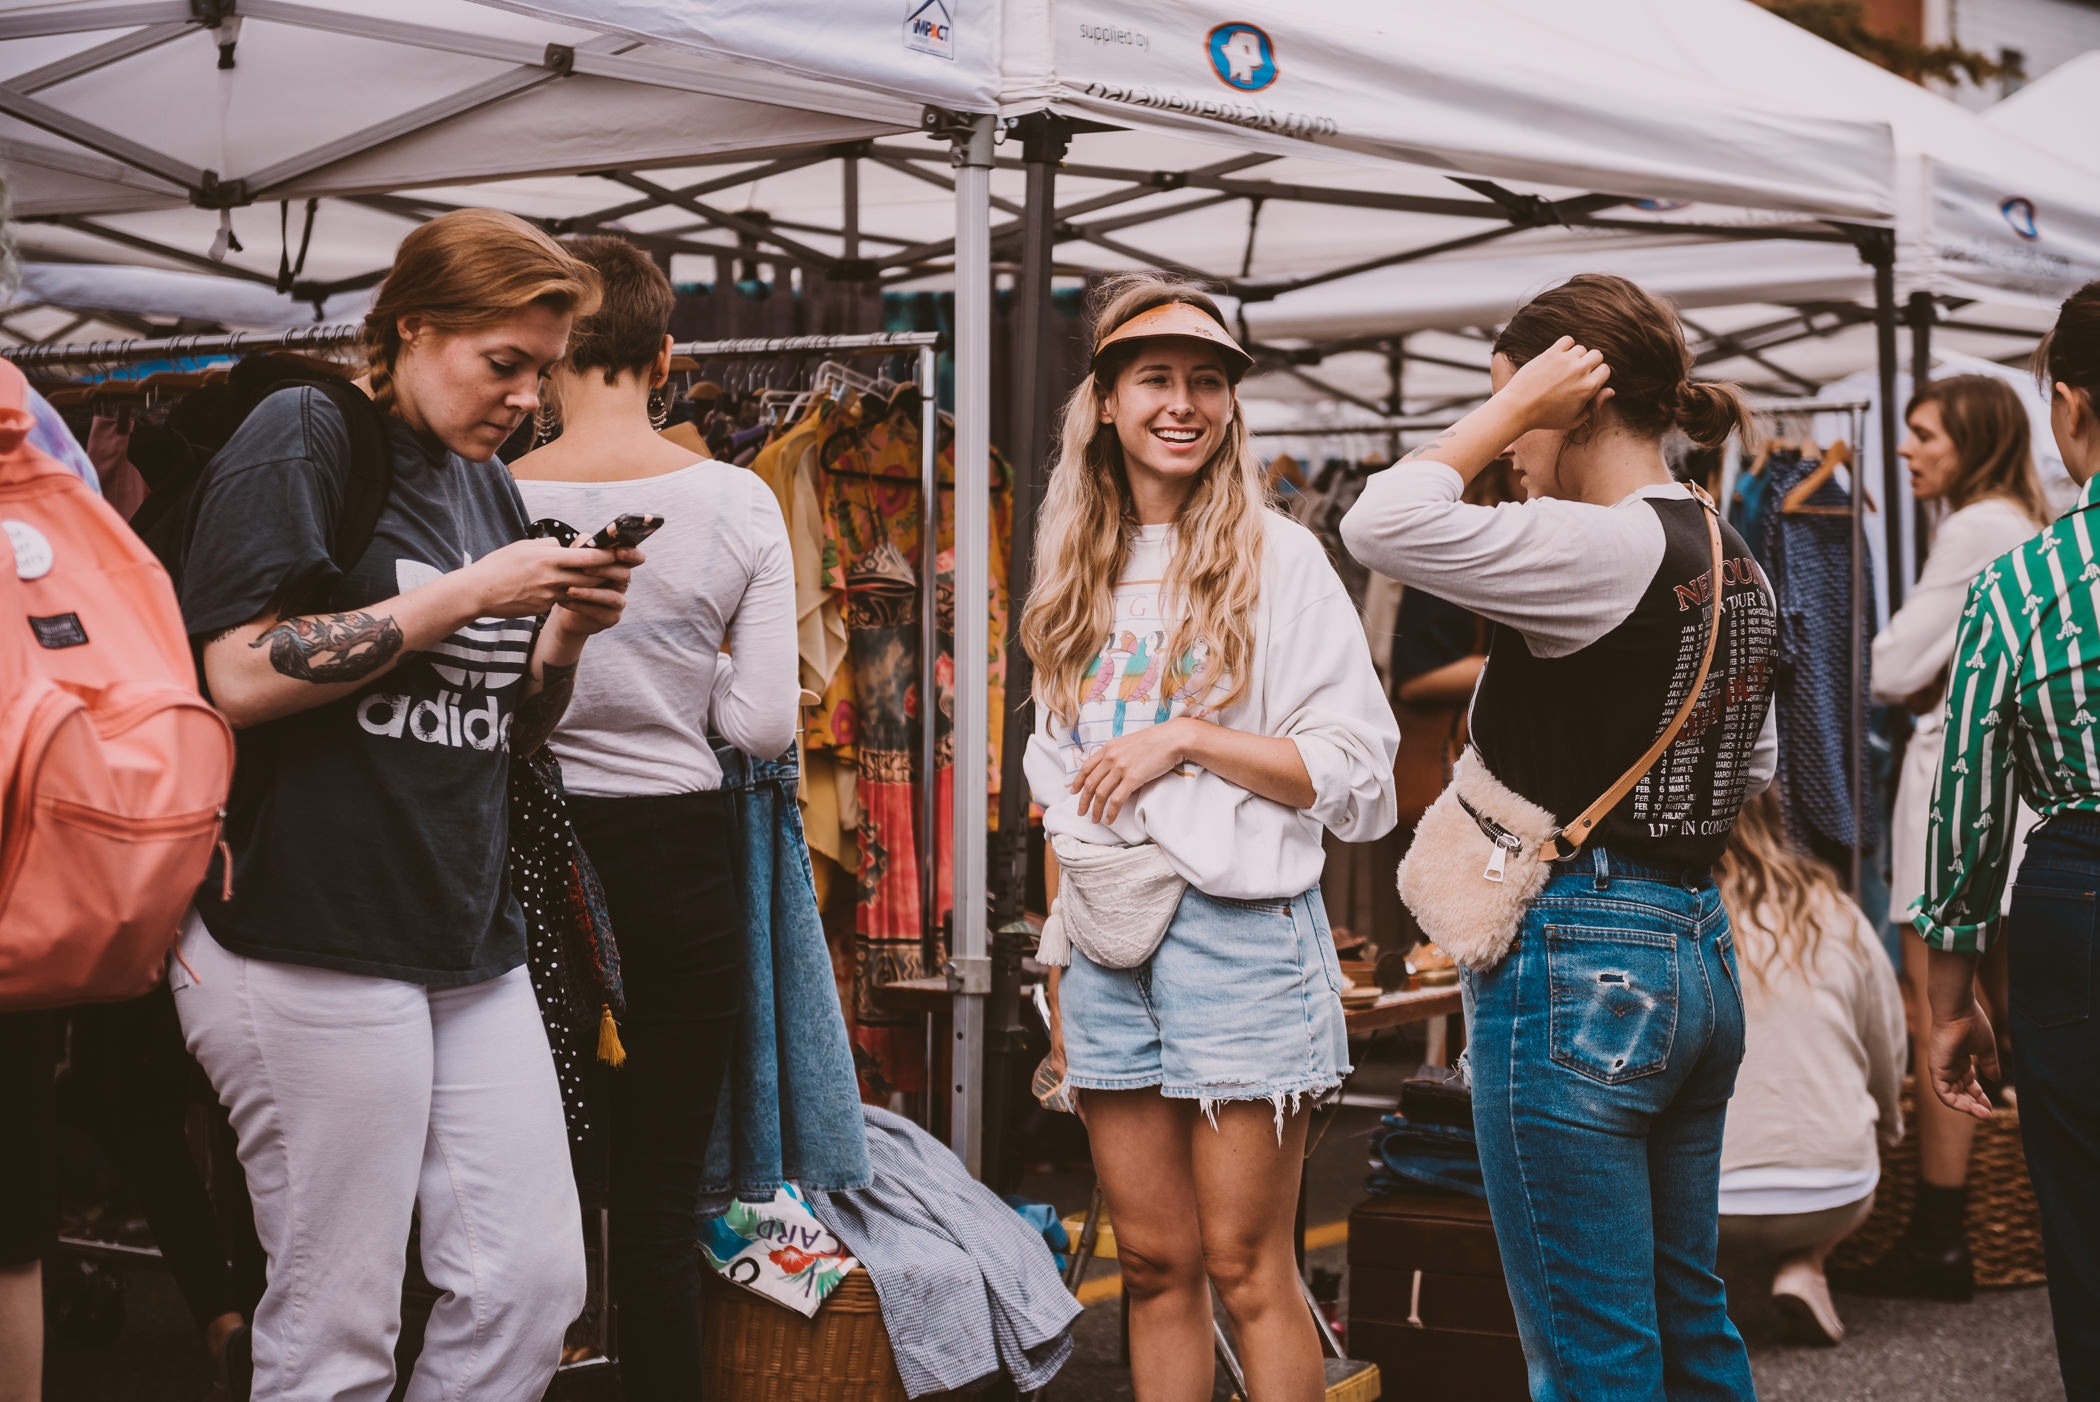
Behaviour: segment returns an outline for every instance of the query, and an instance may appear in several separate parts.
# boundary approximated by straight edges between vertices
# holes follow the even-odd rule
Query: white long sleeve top
[[[1850,900],[1826,899],[1816,915],[1821,933],[1815,967],[1756,971],[1773,945],[1770,910],[1729,910],[1741,957],[1745,1004],[1745,1053],[1728,1111],[1721,1156],[1721,1211],[1725,1214],[1817,1211],[1856,1200],[1872,1190],[1878,1176],[1877,1140],[1894,1145],[1905,1133],[1899,1100],[1907,1047],[1901,995],[1876,931]]]
[[[799,700],[794,575],[785,523],[774,495],[754,473],[727,463],[703,459],[686,468],[652,477],[598,483],[531,479],[517,482],[531,517],[560,519],[587,537],[622,513],[661,514],[666,523],[644,546],[648,561],[634,572],[621,622],[590,640],[580,662],[572,702],[549,742],[571,791],[588,796],[666,795],[719,789],[722,775],[708,740],[710,730],[759,759],[780,756],[794,740]]]
[[[1687,498],[1690,490],[1678,482],[1641,487],[1610,507],[1549,497],[1488,507],[1463,502],[1465,480],[1456,470],[1435,461],[1415,461],[1374,474],[1342,522],[1341,535],[1352,555],[1368,568],[1450,601],[1520,634],[1534,657],[1564,657],[1588,646],[1620,626],[1641,600],[1665,554],[1666,534],[1654,511],[1640,506],[1648,497]],[[1749,762],[1748,794],[1767,788],[1777,765],[1776,708],[1767,712]]]
[[[1322,827],[1349,841],[1369,841],[1391,830],[1397,820],[1393,767],[1400,735],[1353,606],[1318,540],[1303,527],[1276,512],[1264,512],[1265,546],[1248,684],[1233,704],[1211,713],[1199,698],[1168,687],[1174,673],[1161,654],[1178,616],[1160,591],[1174,544],[1171,526],[1142,527],[1115,589],[1116,623],[1089,678],[1078,716],[1056,717],[1042,704],[1024,762],[1034,798],[1045,808],[1045,830],[1100,844],[1154,843],[1186,881],[1206,894],[1233,900],[1295,897],[1318,883],[1323,866]],[[1183,715],[1195,715],[1244,733],[1291,738],[1300,753],[1316,796],[1311,807],[1301,810],[1257,795],[1195,765],[1184,765],[1142,787],[1109,827],[1081,817],[1070,784],[1086,754],[1111,739]]]
[[[1899,704],[1941,678],[1952,658],[1961,614],[1971,585],[1987,564],[2035,535],[2040,528],[2018,505],[2003,497],[1989,497],[1971,503],[1947,515],[1936,528],[1924,569],[1899,609],[1873,640],[1871,654],[1872,687],[1876,700]],[[1936,706],[1919,719],[1922,727],[1937,730],[1942,716]]]

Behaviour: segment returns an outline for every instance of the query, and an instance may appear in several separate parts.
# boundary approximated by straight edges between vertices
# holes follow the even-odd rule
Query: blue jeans
[[[1587,850],[1559,866],[1532,906],[1505,961],[1487,974],[1465,974],[1473,1004],[1470,1054],[1475,1125],[1486,1189],[1536,1402],[1679,1402],[1755,1398],[1743,1342],[1727,1316],[1725,1287],[1713,1270],[1718,1236],[1718,1176],[1725,1110],[1743,1052],[1744,1018],[1727,917],[1707,873],[1646,866],[1603,850]]]
[[[2052,817],[2034,830],[2014,886],[2006,937],[2014,1079],[2019,1087],[2021,1131],[2027,1164],[2038,1201],[2058,1357],[2068,1400],[2078,1402],[2100,1398],[2100,1204],[2093,1189],[2100,1176],[2100,1022],[2094,1015],[2094,950],[2100,943],[2100,814],[2073,811]]]

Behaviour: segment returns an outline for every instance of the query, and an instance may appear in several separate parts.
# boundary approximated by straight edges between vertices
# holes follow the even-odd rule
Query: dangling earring
[[[661,431],[668,421],[669,411],[668,399],[660,385],[651,391],[648,402],[649,419],[653,429]]]
[[[558,411],[549,397],[543,394],[534,413],[534,423],[535,429],[534,444],[535,448],[558,435],[560,425]]]

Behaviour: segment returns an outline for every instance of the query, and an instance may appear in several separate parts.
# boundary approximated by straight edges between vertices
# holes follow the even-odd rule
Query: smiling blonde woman
[[[1214,304],[1196,287],[1141,273],[1104,289],[1092,373],[1067,404],[1022,635],[1036,668],[1038,723],[1026,764],[1060,871],[1042,956],[1070,965],[1052,978],[1058,1060],[1087,1117],[1095,1163],[1114,1218],[1130,1316],[1135,1396],[1149,1402],[1209,1397],[1213,1372],[1209,1281],[1232,1319],[1252,1397],[1309,1402],[1323,1391],[1317,1335],[1298,1288],[1291,1236],[1309,1100],[1337,1086],[1350,1069],[1335,954],[1319,892],[1323,827],[1352,842],[1378,838],[1396,821],[1392,769],[1399,736],[1354,608],[1316,539],[1269,507],[1234,388],[1252,360],[1230,337]]]

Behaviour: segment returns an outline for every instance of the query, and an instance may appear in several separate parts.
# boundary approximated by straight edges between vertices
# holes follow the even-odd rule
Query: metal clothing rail
[[[278,332],[199,333],[147,339],[131,339],[7,348],[4,356],[24,372],[54,366],[132,363],[162,359],[236,357],[264,351],[328,351],[357,343],[362,337],[362,323],[334,323],[297,327]],[[902,332],[697,341],[675,344],[674,353],[698,359],[775,358],[808,353],[874,354],[937,349],[943,338],[937,332]]]

